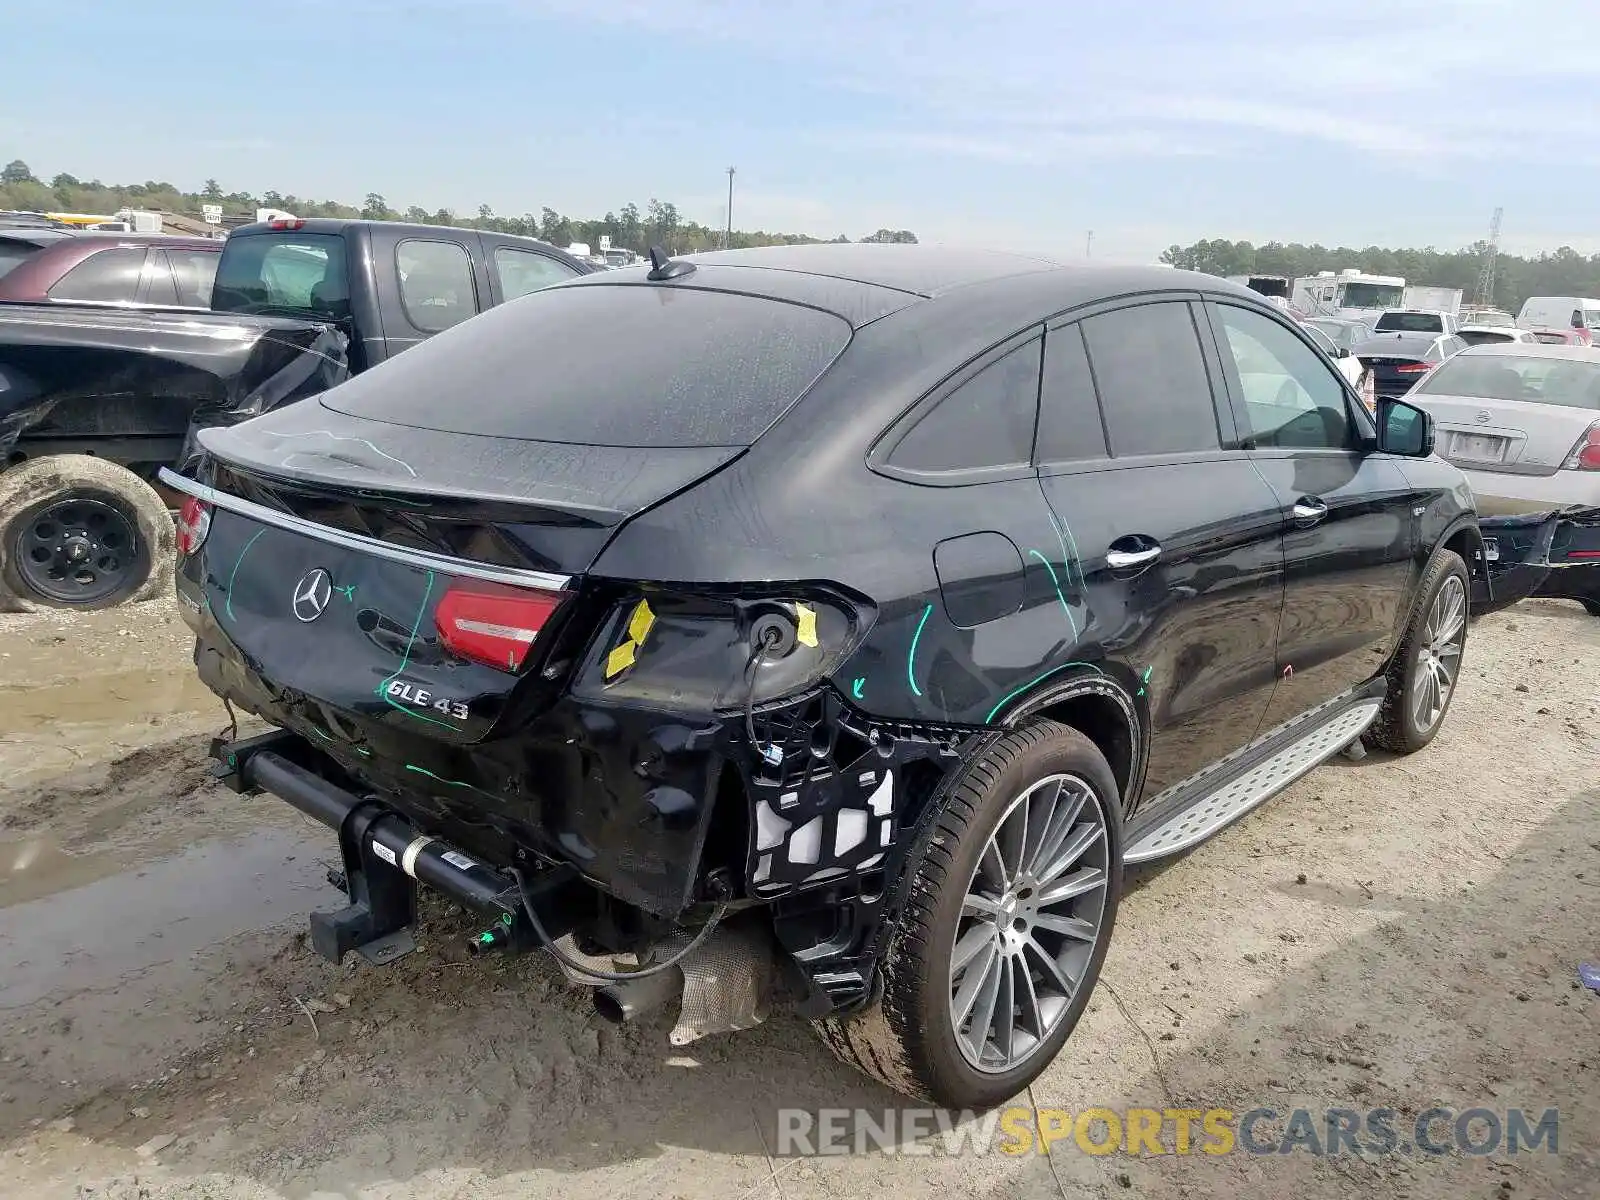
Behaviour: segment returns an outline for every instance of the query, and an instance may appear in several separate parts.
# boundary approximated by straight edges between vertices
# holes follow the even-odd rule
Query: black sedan
[[[1367,394],[1368,408],[1381,399],[1403,396],[1424,376],[1445,359],[1467,348],[1467,342],[1453,335],[1425,332],[1395,332],[1378,334],[1354,347],[1352,353],[1364,369],[1362,387]]]
[[[683,998],[673,1043],[754,1024],[781,1000],[817,1023],[828,1046],[895,1088],[960,1108],[1012,1097],[1050,1063],[1088,1003],[1116,918],[1124,866],[1190,849],[1360,737],[1400,753],[1421,749],[1441,727],[1460,668],[1480,536],[1461,474],[1433,457],[1430,419],[1402,402],[1380,405],[1377,421],[1291,319],[1247,290],[1204,275],[1154,269],[1064,267],[1029,258],[903,246],[846,245],[736,251],[595,274],[499,306],[315,398],[200,438],[204,453],[186,478],[177,585],[207,685],[277,729],[217,746],[233,787],[271,792],[339,831],[345,907],[312,917],[314,947],[386,962],[409,949],[418,880],[484,913],[473,951],[548,949],[612,1020]]]

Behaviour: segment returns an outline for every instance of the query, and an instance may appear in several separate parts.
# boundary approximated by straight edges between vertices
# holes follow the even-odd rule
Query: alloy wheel
[[[972,1067],[989,1074],[1010,1071],[1032,1058],[1049,1040],[1071,1006],[1086,975],[1101,933],[1108,886],[1109,853],[1105,811],[1095,790],[1079,776],[1056,773],[1033,784],[1012,802],[987,840],[966,891],[952,949],[950,976],[950,1017],[961,1054]]]
[[[1434,599],[1420,639],[1413,682],[1412,714],[1418,733],[1427,733],[1442,717],[1458,677],[1465,636],[1467,605],[1465,586],[1459,576],[1453,574],[1446,577]]]

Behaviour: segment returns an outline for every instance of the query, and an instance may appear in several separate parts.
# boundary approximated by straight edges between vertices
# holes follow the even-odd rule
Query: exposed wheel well
[[[1041,716],[1075,728],[1089,738],[1106,758],[1124,798],[1129,797],[1134,767],[1135,742],[1122,707],[1107,694],[1088,693],[1070,697],[1052,704],[1031,715]]]
[[[1469,525],[1456,530],[1443,544],[1443,548],[1453,551],[1462,558],[1472,579],[1485,586],[1485,595],[1488,581],[1488,566],[1483,554],[1483,541],[1481,533],[1477,528]]]

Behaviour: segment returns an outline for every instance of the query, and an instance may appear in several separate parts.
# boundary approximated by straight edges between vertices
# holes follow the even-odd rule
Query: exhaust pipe
[[[683,977],[681,970],[674,968],[625,982],[606,984],[595,989],[593,1000],[597,1015],[611,1024],[620,1025],[661,1007],[682,995]]]

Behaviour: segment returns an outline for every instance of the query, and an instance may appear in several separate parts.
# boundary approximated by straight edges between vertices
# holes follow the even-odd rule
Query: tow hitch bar
[[[416,919],[417,882],[425,883],[490,917],[490,928],[468,941],[469,952],[480,953],[493,949],[528,950],[540,945],[522,908],[522,896],[513,879],[438,839],[418,832],[407,819],[374,796],[362,796],[333,784],[294,760],[307,758],[307,743],[289,731],[276,731],[253,738],[212,742],[213,772],[223,784],[241,795],[267,791],[338,832],[343,870],[328,872],[329,881],[345,892],[350,904],[335,912],[310,915],[311,942],[316,953],[338,964],[353,949],[373,964],[389,964],[417,948],[411,929]],[[573,877],[571,869],[553,868],[536,873],[530,890],[537,894],[554,890]],[[541,911],[541,923],[552,920]]]

